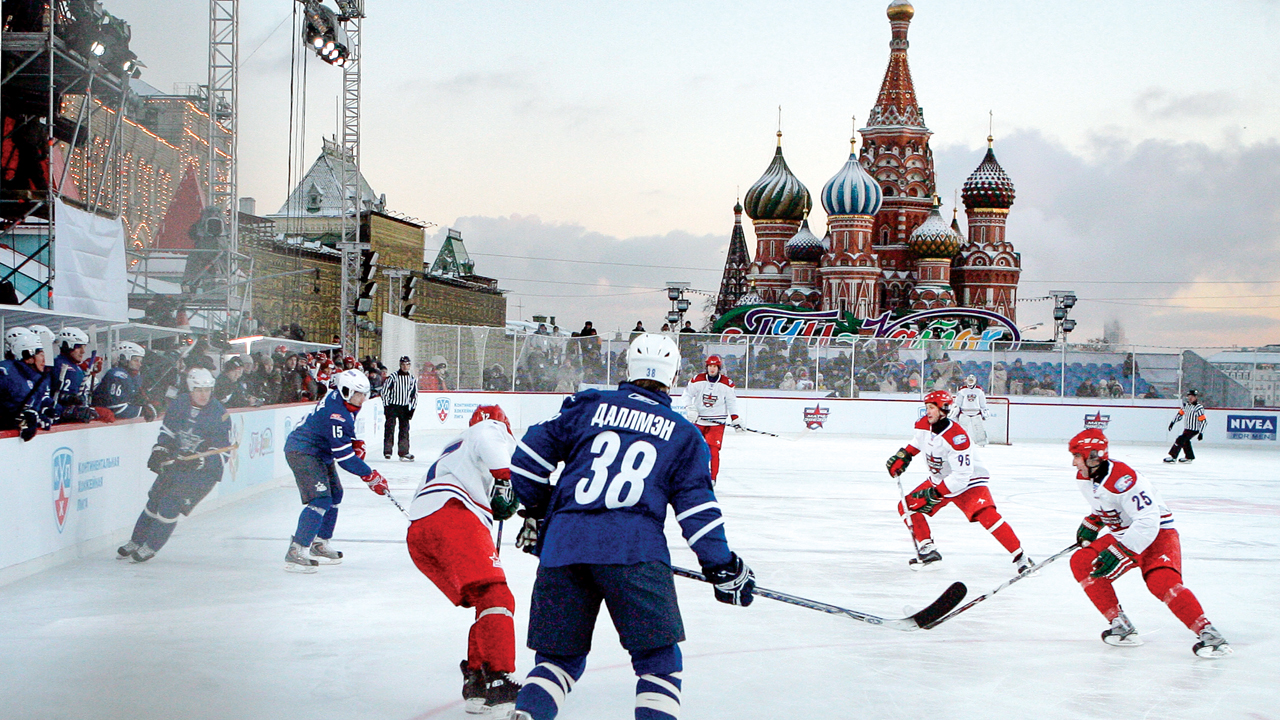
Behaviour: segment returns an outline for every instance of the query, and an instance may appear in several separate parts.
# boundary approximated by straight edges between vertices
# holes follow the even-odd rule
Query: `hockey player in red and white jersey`
[[[720,449],[722,445],[725,426],[729,425],[739,430],[735,383],[722,372],[723,362],[719,355],[711,355],[706,360],[705,371],[694,377],[685,390],[687,416],[701,431],[710,449],[712,483],[714,487],[718,474]]]
[[[955,504],[970,522],[979,523],[991,533],[1012,556],[1018,572],[1023,573],[1034,567],[1034,563],[1022,548],[1018,537],[998,511],[987,486],[989,474],[974,450],[964,429],[947,417],[952,401],[950,392],[935,389],[924,397],[925,415],[917,421],[912,442],[890,457],[886,464],[890,475],[897,478],[906,470],[912,458],[923,451],[927,460],[929,476],[927,480],[905,496],[897,509],[912,532],[917,546],[917,557],[910,561],[912,569],[921,569],[942,560],[932,539],[927,518],[949,504]]]
[[[980,447],[986,447],[988,438],[985,428],[985,420],[989,415],[985,392],[978,386],[976,377],[971,374],[966,377],[964,386],[957,391],[955,398],[955,404],[952,415],[967,432],[972,442],[976,443]]]
[[[1114,646],[1135,646],[1143,643],[1121,607],[1113,587],[1113,582],[1130,569],[1140,566],[1146,587],[1174,613],[1198,638],[1192,649],[1197,656],[1219,657],[1231,654],[1233,649],[1210,623],[1193,593],[1182,584],[1180,539],[1171,513],[1152,484],[1127,464],[1109,459],[1108,440],[1099,429],[1086,429],[1068,443],[1079,487],[1091,510],[1077,531],[1076,539],[1083,547],[1071,555],[1072,572],[1091,601],[1111,624],[1101,635],[1103,641]]]
[[[475,608],[475,620],[469,632],[467,659],[460,664],[464,678],[463,695],[468,713],[490,712],[498,717],[511,713],[520,685],[509,676],[515,672],[514,601],[491,535],[492,521],[510,518],[518,506],[510,480],[510,459],[516,445],[508,420],[499,405],[481,405],[473,412],[468,429],[447,444],[438,459],[433,463],[416,492],[409,510],[408,549],[414,564],[457,606]]]

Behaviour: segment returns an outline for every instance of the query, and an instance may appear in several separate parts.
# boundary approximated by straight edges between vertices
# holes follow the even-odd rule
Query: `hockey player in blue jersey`
[[[140,416],[149,422],[156,418],[156,409],[149,401],[140,386],[139,375],[143,358],[146,353],[143,348],[135,343],[123,341],[117,343],[114,348],[114,366],[104,374],[103,378],[93,393],[93,406],[107,409],[118,419],[132,419]]]
[[[42,341],[39,336],[22,328],[15,328],[6,334],[6,354],[14,357],[0,362],[0,430],[19,430],[20,437],[25,441],[31,440],[38,429],[48,429],[53,423],[54,408],[49,386],[49,374],[45,367],[45,355]]]
[[[354,418],[367,398],[370,388],[367,376],[359,370],[346,370],[333,377],[334,388],[318,403],[316,408],[287,438],[284,449],[287,462],[294,474],[304,507],[285,559],[285,569],[290,572],[315,573],[318,564],[339,564],[344,555],[328,544],[334,532],[343,490],[334,464],[357,476],[379,495],[388,494],[388,484],[381,474],[368,466],[364,459],[366,453],[363,441],[356,438]]]
[[[673,720],[679,716],[682,660],[678,645],[684,635],[663,528],[669,504],[720,601],[745,606],[753,601],[754,574],[728,546],[720,510],[711,485],[708,448],[699,431],[671,408],[668,394],[680,367],[679,349],[669,337],[644,333],[633,340],[627,354],[628,381],[614,391],[587,390],[566,398],[557,416],[528,428],[511,461],[512,480],[527,519],[516,544],[541,557],[530,606],[528,646],[536,652],[535,664],[517,698],[514,720],[551,720],[584,670],[600,605],[604,601],[637,676],[635,719],[640,720]],[[559,463],[565,463],[556,485],[549,479]]]
[[[90,378],[101,370],[101,358],[86,359],[85,354],[89,339],[83,331],[74,327],[66,327],[57,336],[55,342],[60,351],[53,363],[51,386],[51,392],[59,414],[58,422],[91,422],[97,420],[110,423],[115,421],[115,415],[105,408],[94,408],[91,403]]]
[[[220,449],[226,451],[230,445],[231,424],[229,413],[212,395],[214,380],[210,371],[195,367],[187,375],[188,392],[175,397],[169,405],[146,467],[158,474],[148,494],[148,502],[137,520],[130,541],[117,549],[118,556],[140,563],[150,560],[169,540],[181,516],[189,515],[223,477],[223,453],[204,454]]]

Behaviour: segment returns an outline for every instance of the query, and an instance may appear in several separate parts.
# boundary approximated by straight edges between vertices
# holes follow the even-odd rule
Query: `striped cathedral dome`
[[[851,153],[844,167],[824,185],[821,195],[821,201],[828,215],[859,215],[874,216],[882,205],[882,191],[879,185],[865,170],[859,161],[856,152]]]
[[[935,196],[934,206],[925,221],[913,231],[908,241],[909,248],[920,258],[939,259],[954,258],[958,253],[962,243],[961,237],[952,230],[942,217],[939,211],[940,204]]]
[[[743,199],[746,213],[753,221],[778,220],[799,221],[804,219],[812,207],[812,201],[808,190],[789,169],[783,156],[781,145],[781,133],[779,133],[779,144],[771,163],[763,175],[749,189]]]
[[[805,219],[800,230],[784,245],[784,252],[788,260],[795,262],[819,262],[826,249],[824,242],[811,231],[807,219]]]

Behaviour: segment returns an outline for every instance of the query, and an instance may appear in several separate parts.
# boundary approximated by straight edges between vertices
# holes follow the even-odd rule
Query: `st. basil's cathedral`
[[[963,184],[961,196],[966,209],[967,239],[954,218],[949,225],[940,214],[930,136],[914,89],[907,58],[908,29],[915,10],[908,0],[893,0],[887,10],[892,32],[888,67],[867,125],[859,130],[863,142],[860,152],[853,137],[848,161],[823,187],[819,197],[828,215],[825,238],[812,233],[807,218],[813,203],[808,189],[789,169],[783,155],[781,131],[772,162],[735,208],[735,220],[716,315],[747,305],[778,304],[811,310],[838,310],[865,322],[887,311],[895,315],[950,306],[994,311],[1015,323],[1020,257],[1006,237],[1006,219],[1015,196],[1013,183],[997,161],[990,136],[985,158]],[[748,259],[742,212],[751,219],[757,241],[754,261]]]

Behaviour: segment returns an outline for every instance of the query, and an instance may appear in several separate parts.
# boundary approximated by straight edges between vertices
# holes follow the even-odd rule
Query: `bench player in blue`
[[[720,601],[745,607],[753,600],[754,574],[728,546],[720,509],[712,489],[708,446],[697,429],[670,407],[669,392],[681,364],[676,342],[662,335],[644,334],[633,339],[627,354],[628,380],[613,391],[587,390],[566,398],[557,416],[528,428],[511,461],[512,480],[527,519],[516,544],[541,558],[530,605],[528,646],[536,652],[536,662],[517,698],[514,720],[552,720],[585,667],[601,602],[605,603],[637,675],[635,719],[670,720],[679,717],[682,661],[678,645],[684,635],[663,528],[669,504]],[[559,463],[565,463],[558,482],[553,485],[549,478]]]
[[[285,569],[291,572],[314,573],[318,564],[339,564],[344,554],[328,545],[333,535],[343,491],[335,465],[359,477],[377,494],[384,495],[388,492],[388,484],[381,474],[368,466],[364,459],[366,453],[363,441],[356,438],[354,418],[367,398],[370,388],[367,376],[359,370],[346,370],[333,377],[334,386],[297,428],[289,434],[284,449],[287,462],[294,474],[304,507],[285,559]]]
[[[92,399],[94,407],[105,407],[118,419],[132,419],[140,416],[148,422],[156,419],[156,409],[149,401],[141,387],[139,377],[142,360],[146,353],[142,347],[133,342],[121,341],[114,346],[114,366],[104,374],[103,378],[94,391]]]

